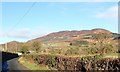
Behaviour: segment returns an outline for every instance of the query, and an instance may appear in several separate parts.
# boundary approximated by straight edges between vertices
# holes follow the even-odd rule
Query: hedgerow
[[[35,61],[33,62],[39,65],[42,64],[48,65],[49,69],[53,69],[54,68],[58,70],[77,70],[81,71],[92,70],[120,70],[120,58],[113,59],[109,58],[103,58],[103,56],[101,55],[89,56],[80,58],[78,57],[66,57],[55,55],[46,55],[42,54],[44,55],[26,55],[22,57],[24,57],[28,60],[30,60]]]

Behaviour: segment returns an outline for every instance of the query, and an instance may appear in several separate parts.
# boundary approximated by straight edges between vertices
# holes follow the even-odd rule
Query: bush
[[[37,42],[33,42],[33,47],[37,53],[40,52],[41,48],[41,43]]]
[[[90,56],[79,58],[65,57],[53,55],[22,55],[28,60],[34,60],[35,63],[39,65],[41,64],[45,64],[49,66],[50,69],[55,69],[53,68],[60,70],[77,70],[81,71],[90,70],[100,70],[104,69],[102,70],[108,70],[106,69],[111,70],[120,70],[120,58],[113,59],[107,58],[103,59],[102,57],[104,56],[100,55]]]
[[[27,45],[23,45],[20,51],[21,53],[26,54],[29,50],[28,51],[28,46]]]
[[[47,62],[47,64],[50,69],[52,68],[56,68],[57,62],[56,64],[55,56],[49,55],[51,56],[48,56],[46,64]]]

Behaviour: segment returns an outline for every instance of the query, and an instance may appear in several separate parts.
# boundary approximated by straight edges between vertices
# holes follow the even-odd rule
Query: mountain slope
[[[66,41],[70,41],[80,39],[84,36],[90,34],[104,33],[112,34],[110,33],[113,33],[109,31],[104,29],[98,28],[96,29],[88,30],[74,31],[76,30],[72,31],[63,31],[51,33],[45,36],[41,37],[28,41],[29,42],[35,41],[46,42],[55,42]]]

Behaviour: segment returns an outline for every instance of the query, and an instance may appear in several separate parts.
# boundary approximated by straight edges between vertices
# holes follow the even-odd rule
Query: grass
[[[120,55],[120,53],[109,53],[103,56],[106,58],[118,58]]]
[[[31,70],[49,70],[47,66],[46,65],[42,65],[42,64],[38,66],[38,65],[32,62],[30,62],[24,58],[22,56],[19,60],[20,63],[26,67]]]
[[[32,54],[35,55],[52,55],[56,56],[69,57],[81,57],[90,56],[101,55],[99,54],[86,54],[82,55],[84,54],[79,55],[71,54],[66,55],[62,54],[57,54],[45,53],[40,53],[38,54]],[[103,58],[118,58],[120,55],[120,53],[108,53],[104,55],[103,54]]]

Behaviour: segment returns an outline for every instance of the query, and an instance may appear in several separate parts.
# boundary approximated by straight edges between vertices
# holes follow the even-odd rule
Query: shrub
[[[41,48],[41,43],[40,43],[36,41],[37,42],[33,42],[33,47],[34,49],[37,53],[40,52]]]
[[[26,54],[29,50],[28,51],[28,46],[27,45],[23,45],[20,51],[21,52],[24,54],[25,53]]]
[[[47,62],[46,63],[50,69],[52,68],[56,68],[56,63],[57,65],[55,58],[55,56],[49,55],[47,59]]]

